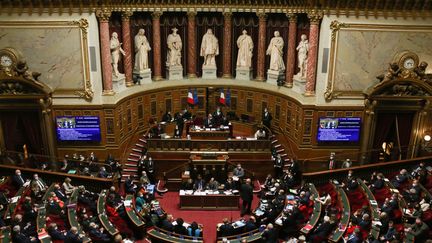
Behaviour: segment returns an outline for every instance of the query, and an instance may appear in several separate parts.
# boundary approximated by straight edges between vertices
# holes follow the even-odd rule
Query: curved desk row
[[[107,191],[105,188],[104,191],[103,189],[99,195],[99,196],[97,204],[97,210],[99,219],[102,225],[107,231],[111,236],[113,236],[119,233],[118,229],[111,223],[106,213],[105,203],[107,196]]]
[[[337,191],[340,198],[340,202],[342,207],[343,207],[342,215],[339,224],[343,227],[338,227],[333,234],[328,239],[332,242],[339,242],[343,236],[350,221],[350,217],[351,211],[349,201],[347,196],[345,192],[342,188],[338,187],[337,186]]]
[[[42,198],[43,206],[38,208],[36,223],[38,236],[39,241],[43,243],[48,243],[52,242],[51,238],[46,229],[46,224],[47,210],[46,212],[47,206],[47,201],[50,196],[51,192],[53,192],[55,183],[52,183],[48,189],[46,191]]]
[[[67,206],[67,211],[69,224],[71,227],[75,227],[77,228],[80,235],[85,235],[85,233],[82,228],[78,221],[76,209],[78,201],[78,197],[79,193],[78,189],[74,189],[74,190],[71,195],[69,200],[69,204]],[[83,239],[83,242],[91,242],[91,239],[86,236],[85,236],[81,239]]]
[[[358,178],[357,180],[362,189],[368,198],[371,211],[371,216],[374,221],[379,221],[380,214],[378,204],[375,198],[375,197],[369,188],[363,181],[362,179]],[[370,231],[371,236],[375,239],[379,239],[380,232],[380,228],[373,224],[372,225]]]
[[[203,243],[203,238],[201,237],[194,237],[176,234],[171,232],[166,231],[157,227],[153,227],[147,231],[147,233],[151,238],[151,242],[162,243],[194,243],[198,242],[199,243]]]
[[[259,242],[262,238],[262,233],[259,229],[255,229],[255,230],[232,236],[226,237],[220,237],[217,239],[217,243],[223,243],[223,239],[227,239],[230,243],[239,243],[245,240],[248,242]]]
[[[313,229],[314,229],[319,221],[321,213],[322,208],[322,204],[320,202],[316,201],[314,201],[314,208],[312,214],[309,219],[309,220],[306,224],[301,230],[302,233],[306,235]],[[320,197],[318,191],[313,183],[309,183],[309,190],[314,199]]]
[[[26,192],[30,189],[28,185],[27,186],[23,186],[19,189],[15,195],[11,200],[11,201],[8,205],[7,209],[5,213],[4,218],[6,220],[10,219],[14,214],[15,212],[15,210],[22,197],[28,193]]]
[[[126,195],[124,203],[125,209],[129,219],[136,227],[140,228],[145,226],[146,225],[144,221],[140,218],[136,210],[135,205],[135,200],[133,195],[131,194],[127,194],[129,195]]]

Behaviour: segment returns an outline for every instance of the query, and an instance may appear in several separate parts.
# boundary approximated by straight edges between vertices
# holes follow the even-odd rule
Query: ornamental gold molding
[[[350,26],[348,25],[350,24],[338,22],[339,21],[336,20],[332,21],[330,25],[331,33],[331,39],[333,42],[336,38],[336,36],[338,32],[341,28],[345,28]]]

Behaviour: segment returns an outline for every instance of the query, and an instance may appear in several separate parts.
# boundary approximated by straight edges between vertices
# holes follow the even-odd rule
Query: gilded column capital
[[[290,23],[297,23],[297,18],[298,20],[297,14],[291,13],[287,13],[286,15]]]
[[[259,21],[266,21],[267,17],[267,14],[265,13],[257,13],[257,14]]]
[[[122,21],[128,21],[133,14],[133,11],[123,11],[121,15]]]
[[[109,19],[111,15],[111,11],[107,9],[99,9],[101,10],[96,10],[96,15],[99,21],[101,21],[105,22],[109,21]]]
[[[163,12],[159,11],[156,11],[151,14],[153,20],[154,19],[158,19],[162,16]]]
[[[308,13],[308,19],[309,17],[310,24],[318,25],[323,16],[323,13],[322,12],[318,12],[315,11]]]
[[[224,12],[223,14],[224,18],[231,18],[232,16],[232,12]]]
[[[194,19],[196,17],[197,13],[196,11],[190,11],[188,12],[187,13],[188,19]]]

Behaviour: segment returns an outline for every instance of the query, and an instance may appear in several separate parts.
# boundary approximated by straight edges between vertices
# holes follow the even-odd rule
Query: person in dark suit
[[[243,216],[243,215],[251,212],[251,206],[253,198],[253,189],[251,185],[251,179],[247,178],[245,183],[241,185],[240,192],[240,196],[243,202],[242,203],[243,208],[242,206],[241,216]]]
[[[397,188],[399,188],[399,186],[406,182],[408,179],[408,173],[406,169],[402,169],[399,174],[395,176],[395,178],[390,182]]]
[[[359,228],[355,228],[354,232],[348,236],[348,237],[346,242],[349,243],[360,243],[362,242],[361,238],[360,234],[361,236],[360,230]]]
[[[54,187],[54,191],[53,191],[55,194],[61,201],[66,202],[67,198],[66,194],[63,192],[59,184],[55,184]]]
[[[58,228],[56,223],[51,223],[48,228],[48,234],[52,237],[50,238],[54,241],[58,240],[59,242],[60,240],[62,241],[66,239],[65,233],[61,232]]]
[[[22,187],[26,181],[24,177],[21,175],[21,171],[20,170],[16,170],[14,175],[12,177],[12,181],[14,186],[18,189]]]
[[[162,122],[171,122],[172,120],[172,116],[170,111],[168,110],[162,117]]]
[[[417,243],[424,242],[428,239],[429,230],[429,226],[425,223],[423,222],[421,218],[416,218],[415,222],[416,223],[407,230],[412,232],[415,238],[415,242]]]
[[[214,126],[218,126],[222,125],[224,120],[224,116],[223,112],[222,112],[220,107],[217,107],[216,111],[213,114],[213,118]]]
[[[267,108],[268,107],[264,108],[264,111],[262,115],[262,121],[263,125],[267,127],[269,129],[271,129],[271,123],[272,117],[270,113]]]
[[[125,192],[128,193],[134,194],[136,190],[136,186],[131,178],[131,177],[132,176],[128,175],[126,180],[125,181]]]
[[[149,179],[149,180],[151,184],[155,184],[154,169],[154,162],[152,158],[150,156],[145,162],[145,170]]]
[[[174,225],[172,224],[173,220],[173,216],[170,214],[162,221],[161,226],[161,228],[167,231],[172,232],[174,228]]]
[[[69,231],[67,233],[65,237],[65,243],[82,243],[83,241],[83,239],[79,236],[78,231],[79,230],[75,227],[71,227]]]
[[[207,117],[204,121],[204,126],[207,128],[215,127],[213,116],[210,114],[209,113]]]
[[[100,169],[99,174],[98,172],[98,177],[101,178],[107,178],[109,174],[108,173],[106,170],[106,169],[103,165]]]
[[[195,181],[193,189],[196,190],[200,191],[205,189],[205,183],[201,176],[202,175],[198,175],[196,180]]]
[[[173,232],[181,235],[188,235],[188,232],[186,228],[183,224],[184,224],[184,220],[181,218],[177,218],[176,220],[176,224],[173,228]]]
[[[229,219],[225,218],[223,219],[223,223],[219,228],[219,233],[220,237],[225,237],[230,236],[234,234],[234,229],[232,225],[228,220]]]
[[[97,240],[97,242],[109,242],[111,241],[110,237],[106,234],[105,235],[103,227],[99,228],[98,227],[95,222],[91,222],[89,225],[90,228],[89,235],[91,238]]]
[[[180,137],[182,137],[184,125],[184,121],[182,113],[181,114],[180,112],[175,114],[174,119],[176,123]]]
[[[247,222],[246,223],[244,227],[244,232],[249,232],[254,230],[258,228],[256,224],[256,220],[254,216],[251,216]]]
[[[332,230],[332,224],[330,223],[330,219],[328,216],[324,216],[323,223],[318,226],[310,236],[311,241],[316,242],[320,242],[326,238]]]
[[[183,119],[188,120],[190,120],[192,118],[192,114],[186,107],[183,112],[183,116],[182,114]]]
[[[396,239],[397,233],[396,228],[395,230],[393,221],[389,221],[388,226],[388,227],[387,231],[383,232],[384,233],[380,238],[381,241],[387,242],[387,241],[391,242]]]
[[[15,225],[13,228],[12,237],[12,242],[23,243],[27,243],[36,242],[35,239],[33,239],[27,236],[21,232],[21,227],[19,225]]]
[[[372,192],[375,192],[373,191],[381,189],[383,188],[385,184],[384,179],[384,175],[380,173],[377,174],[377,178],[374,182],[374,183],[369,186]]]
[[[273,162],[274,166],[274,174],[276,179],[280,179],[283,174],[283,167],[284,163],[283,159],[282,159],[280,154],[275,155],[277,156],[272,157]]]
[[[268,243],[273,243],[277,242],[278,236],[277,231],[274,229],[273,224],[269,223],[266,228],[262,234],[263,242]]]

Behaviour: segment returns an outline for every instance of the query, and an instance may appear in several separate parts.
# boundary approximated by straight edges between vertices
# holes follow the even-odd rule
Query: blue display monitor
[[[317,142],[350,142],[354,143],[359,142],[360,138],[361,118],[359,117],[354,117],[332,118],[327,117],[319,119],[319,124],[317,136]]]
[[[57,137],[58,141],[78,141],[101,142],[101,137],[99,117],[95,116],[62,116],[60,117],[56,117],[57,133]]]

